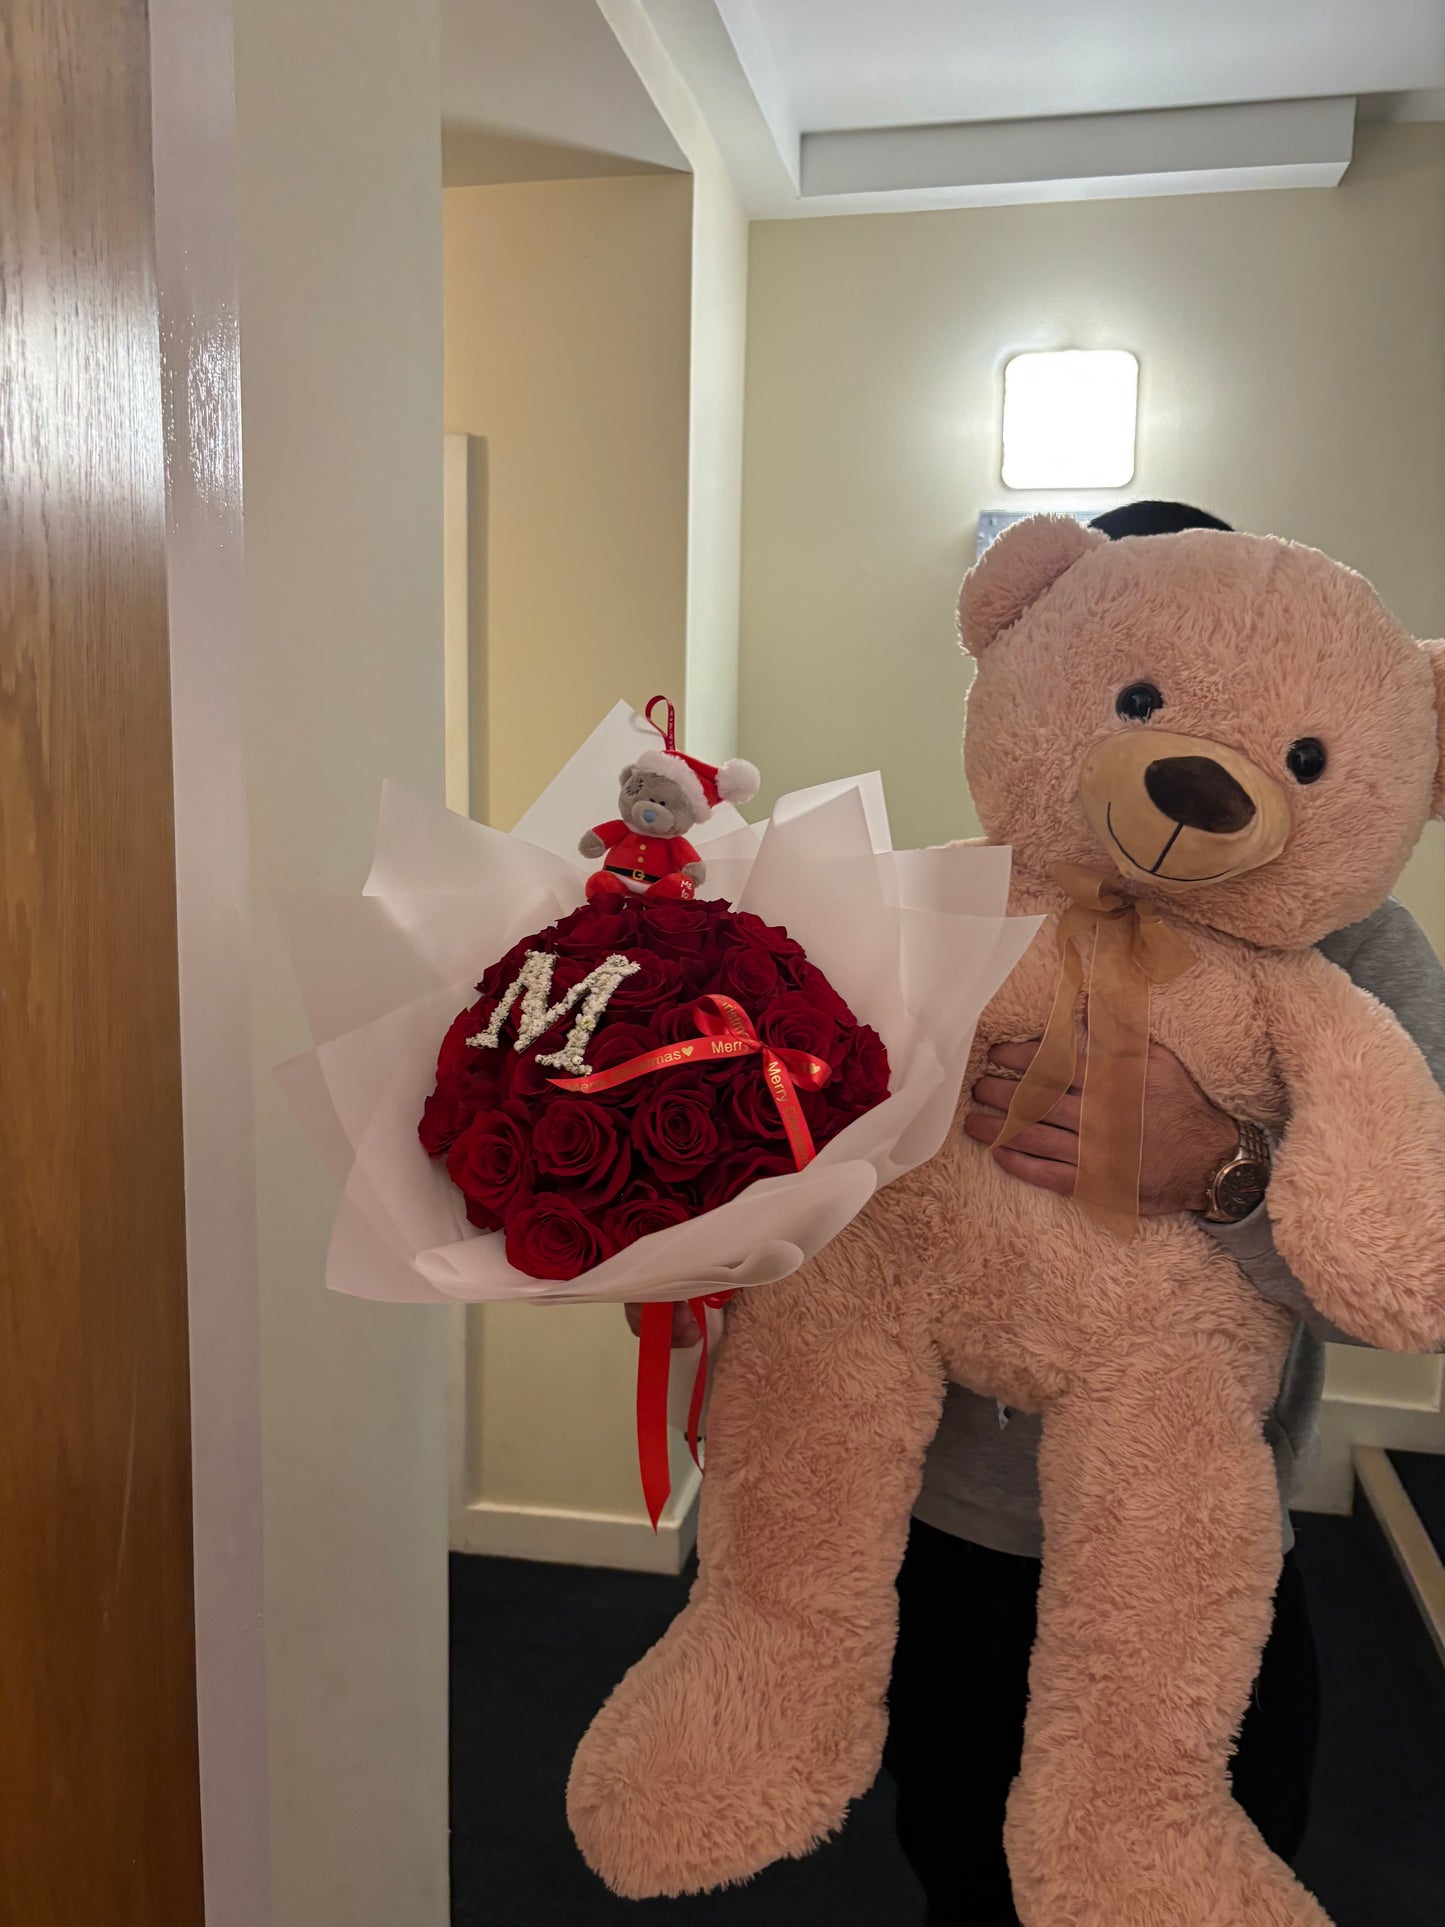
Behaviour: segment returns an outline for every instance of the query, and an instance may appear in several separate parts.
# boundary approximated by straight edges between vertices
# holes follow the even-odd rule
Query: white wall
[[[748,222],[719,148],[692,95],[679,76],[639,0],[597,0],[692,171],[694,185],[688,529],[687,660],[685,746],[693,753],[718,762],[736,752],[744,377],[748,321]]]
[[[953,642],[952,609],[981,508],[1049,506],[1049,496],[1015,496],[999,482],[1002,366],[1011,353],[1037,346],[1131,347],[1141,360],[1138,472],[1130,488],[1096,503],[1151,496],[1191,500],[1246,528],[1274,531],[1318,545],[1369,574],[1401,619],[1423,636],[1445,632],[1445,381],[1445,126],[1361,127],[1356,162],[1339,189],[759,223],[752,230],[744,539],[741,748],[764,772],[764,801],[795,785],[882,763],[898,838],[923,844],[974,831],[957,758],[966,671]],[[1445,950],[1445,834],[1433,832],[1404,889],[1408,902]]]
[[[245,546],[243,635],[263,1427],[267,1699],[275,1922],[282,1927],[441,1927],[447,1917],[445,1317],[328,1295],[320,1282],[335,1189],[275,1090],[271,1067],[308,1042],[277,924],[278,891],[358,890],[366,872],[383,777],[441,798],[443,783],[441,592],[441,209],[437,6],[399,8],[378,0],[237,0],[235,79]]]
[[[748,222],[719,155],[699,127],[691,146],[696,157],[694,192],[687,623],[686,746],[694,753],[718,763],[737,752],[738,708],[742,477],[747,297]]]

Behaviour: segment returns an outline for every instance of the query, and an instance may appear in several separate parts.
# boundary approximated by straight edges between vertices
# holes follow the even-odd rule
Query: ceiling
[[[1445,0],[1039,0],[549,0],[442,0],[444,148],[447,184],[683,168],[685,160],[606,21],[621,9],[646,18],[721,147],[750,214],[766,217],[1338,183],[1352,159],[1355,119],[1445,118]]]
[[[593,0],[442,0],[442,105],[444,178],[448,186],[686,168],[684,157]]]
[[[746,19],[761,35],[800,130],[811,131],[1064,115],[1445,87],[1445,4],[1440,0],[1168,0],[987,0],[719,0],[719,11],[731,30]]]
[[[774,216],[1129,194],[1335,184],[1350,163],[1356,107],[1368,118],[1445,117],[1445,0],[1117,0],[990,0],[639,0],[720,140],[752,214]]]

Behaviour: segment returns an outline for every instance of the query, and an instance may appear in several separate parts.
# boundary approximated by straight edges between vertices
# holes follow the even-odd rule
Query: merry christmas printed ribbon
[[[1076,1011],[1081,990],[1087,990],[1086,1058],[1082,1086],[1075,1202],[1123,1243],[1137,1235],[1151,990],[1181,977],[1196,960],[1186,938],[1164,921],[1152,903],[1125,896],[1116,881],[1074,864],[1058,864],[1050,874],[1071,901],[1058,923],[1059,972],[1052,1008],[1040,1046],[1017,1087],[997,1144],[1003,1146],[1046,1116],[1073,1085],[1077,1058]]]
[[[590,1095],[664,1070],[752,1055],[760,1056],[767,1086],[779,1113],[797,1169],[803,1169],[817,1153],[797,1093],[797,1086],[820,1090],[832,1074],[830,1065],[809,1053],[769,1044],[759,1036],[746,1012],[731,998],[717,992],[694,1005],[699,1034],[639,1055],[609,1069],[580,1077],[549,1080],[559,1089]],[[674,1303],[649,1302],[642,1307],[637,1390],[638,1455],[645,1501],[655,1531],[671,1488],[667,1430],[667,1401]],[[698,1447],[708,1362],[707,1309],[721,1307],[733,1294],[727,1291],[686,1300],[701,1332],[701,1350],[688,1413],[687,1441],[695,1463],[701,1464]]]

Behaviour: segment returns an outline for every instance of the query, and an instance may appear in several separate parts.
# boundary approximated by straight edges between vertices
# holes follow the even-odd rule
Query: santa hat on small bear
[[[705,823],[719,802],[742,804],[757,794],[761,777],[755,766],[742,759],[730,759],[716,767],[678,750],[675,741],[675,710],[672,701],[661,695],[653,697],[646,706],[645,717],[664,740],[661,747],[646,750],[636,760],[635,767],[641,771],[666,776],[678,784],[692,806],[696,822]],[[666,705],[666,727],[654,720],[652,712],[660,704]]]

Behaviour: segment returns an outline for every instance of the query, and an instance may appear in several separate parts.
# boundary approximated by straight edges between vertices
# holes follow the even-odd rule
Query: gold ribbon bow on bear
[[[1077,865],[1059,863],[1050,874],[1071,901],[1058,922],[1059,973],[1051,1012],[1040,1046],[1017,1087],[997,1143],[1002,1146],[1045,1117],[1073,1085],[1077,1058],[1076,1010],[1081,990],[1087,989],[1088,1007],[1074,1202],[1123,1242],[1137,1234],[1151,989],[1181,977],[1196,959],[1185,937],[1164,921],[1151,903],[1126,896],[1114,880]]]

